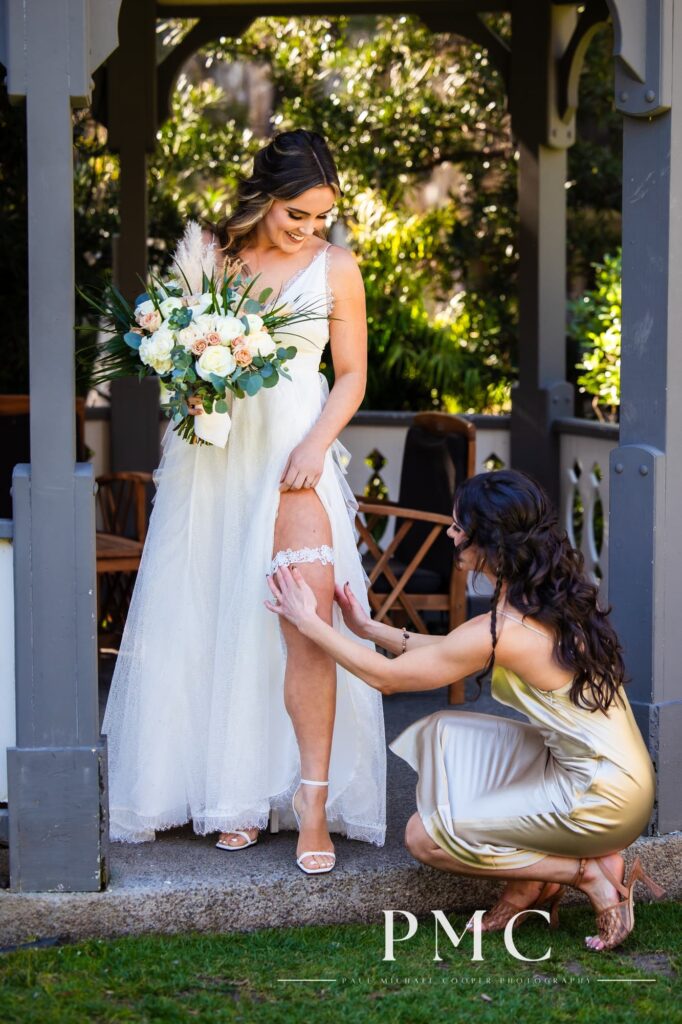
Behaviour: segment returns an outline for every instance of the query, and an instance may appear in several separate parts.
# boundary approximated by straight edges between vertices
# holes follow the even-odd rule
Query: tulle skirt
[[[265,829],[272,807],[280,812],[280,828],[295,828],[289,801],[300,777],[300,759],[292,724],[284,706],[283,687],[286,653],[278,618],[262,604],[271,596],[265,578],[270,566],[281,475],[289,455],[320,415],[329,391],[315,361],[299,357],[293,379],[231,404],[232,425],[227,447],[190,446],[167,428],[147,538],[112,682],[102,730],[108,736],[110,825],[111,839],[132,842],[154,840],[156,831],[191,821],[198,834],[253,826]],[[329,830],[382,846],[385,834],[385,738],[380,694],[337,665],[337,695],[327,809]],[[354,521],[357,504],[344,477],[347,452],[337,440],[328,450],[317,492],[331,524],[337,583],[348,581],[366,609],[366,577],[357,551]],[[350,636],[335,604],[333,627]]]

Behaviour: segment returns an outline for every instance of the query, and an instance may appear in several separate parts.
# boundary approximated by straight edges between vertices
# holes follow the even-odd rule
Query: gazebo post
[[[107,822],[106,747],[99,730],[96,653],[94,483],[91,464],[76,464],[74,401],[74,240],[72,106],[88,104],[91,72],[114,46],[116,4],[102,0],[78,5],[71,0],[34,0],[29,4],[10,4],[6,11],[8,34],[8,92],[13,99],[26,98],[28,185],[31,464],[17,466],[13,476],[16,650],[16,746],[8,750],[10,883],[18,891],[89,891],[103,889],[107,878]],[[97,40],[90,38],[90,25],[98,26]]]
[[[155,147],[157,62],[156,53],[156,9],[154,4],[132,0],[124,0],[119,21],[119,46],[107,62],[108,141],[110,148],[120,156],[119,234],[114,238],[113,266],[116,283],[124,295],[131,300],[143,290],[140,280],[145,278],[147,270],[147,155]],[[133,470],[153,471],[158,466],[160,442],[158,381],[151,378],[139,381],[135,376],[111,382],[110,467],[112,471]]]
[[[609,600],[625,650],[631,702],[658,771],[658,798],[651,826],[654,832],[664,833],[682,829],[682,673],[682,634],[679,618],[682,601],[682,545],[680,541],[680,512],[682,505],[682,355],[680,348],[682,292],[675,277],[682,262],[682,214],[679,198],[682,193],[682,19],[673,17],[673,3],[648,2],[646,12],[611,2],[616,30],[616,104],[625,116],[623,162],[622,389],[619,447],[612,452],[610,468]]]
[[[573,388],[565,381],[566,319],[566,148],[574,139],[573,119],[561,120],[557,111],[556,63],[569,41],[577,19],[574,8],[517,4],[512,15],[512,53],[510,83],[510,106],[513,130],[519,149],[518,191],[519,201],[519,384],[513,389],[511,427],[512,465],[539,478],[556,502],[559,496],[559,447],[551,426],[556,418],[573,414]]]

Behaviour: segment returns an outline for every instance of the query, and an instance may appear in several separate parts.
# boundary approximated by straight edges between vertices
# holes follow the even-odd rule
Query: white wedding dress
[[[289,455],[319,417],[329,391],[318,365],[330,332],[327,318],[298,322],[284,341],[299,348],[289,367],[292,381],[282,378],[276,387],[231,403],[232,426],[226,448],[189,445],[167,426],[149,530],[116,665],[103,724],[108,740],[110,831],[113,840],[136,842],[154,840],[156,831],[191,821],[197,834],[251,827],[266,828],[271,809],[278,809],[281,828],[295,828],[290,799],[300,777],[299,751],[283,697],[286,652],[278,618],[262,602],[272,597],[265,580],[272,567],[274,527],[280,496],[278,484]],[[337,665],[337,698],[326,813],[330,831],[382,846],[385,835],[385,741],[380,693]],[[330,519],[333,549],[294,554],[294,558],[333,560],[336,582],[349,582],[367,612],[366,578],[356,547],[354,520],[357,504],[344,476],[346,451],[337,440],[328,451],[316,490]],[[328,282],[328,244],[285,284],[280,297],[330,315],[334,301]],[[335,603],[333,625],[339,632],[350,635]],[[310,700],[315,701],[315,680],[310,680]]]

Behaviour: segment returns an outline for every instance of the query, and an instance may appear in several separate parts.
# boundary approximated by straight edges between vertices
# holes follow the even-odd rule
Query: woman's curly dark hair
[[[496,575],[496,586],[491,603],[492,653],[486,666],[476,679],[479,685],[494,666],[497,637],[497,606],[502,586],[506,583],[506,601],[523,616],[531,616],[550,627],[555,637],[554,657],[560,666],[575,672],[569,696],[575,705],[594,710],[607,710],[624,682],[624,668],[621,645],[608,617],[610,611],[598,608],[598,587],[585,577],[583,555],[571,546],[565,531],[558,528],[557,515],[541,486],[526,474],[512,470],[497,470],[476,475],[461,483],[455,494],[454,518],[467,538],[454,549],[456,559],[469,546],[475,546],[481,554],[477,570],[487,569]]]

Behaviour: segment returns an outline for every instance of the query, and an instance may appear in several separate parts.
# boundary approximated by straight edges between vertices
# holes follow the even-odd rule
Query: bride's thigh
[[[280,551],[288,549],[317,548],[323,545],[332,546],[332,532],[327,513],[315,490],[307,488],[296,491],[282,491],[274,533],[273,556]],[[297,566],[305,580],[315,592],[318,603],[318,615],[331,624],[334,587],[334,566],[317,561],[301,562]],[[287,636],[286,622],[281,622]]]

